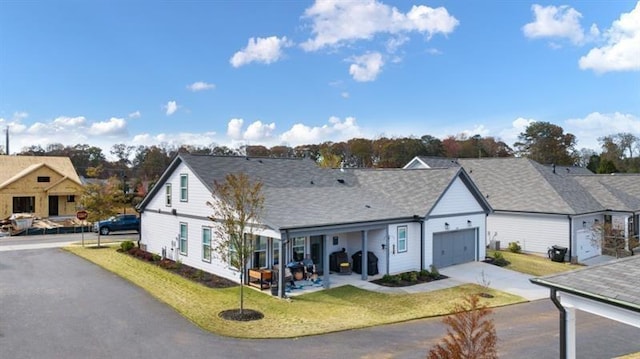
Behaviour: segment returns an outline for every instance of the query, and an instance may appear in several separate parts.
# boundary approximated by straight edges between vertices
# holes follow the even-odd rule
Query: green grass
[[[552,261],[546,257],[537,256],[532,254],[514,253],[507,251],[499,251],[509,263],[505,268],[531,275],[537,276],[541,276],[564,272],[580,268],[584,266],[567,263],[561,263]],[[492,257],[496,251],[492,250],[487,250],[487,255]]]
[[[454,301],[467,294],[486,292],[482,287],[472,284],[431,292],[416,294],[386,294],[367,291],[350,286],[339,287],[298,296],[290,300],[281,300],[270,295],[270,291],[261,292],[245,287],[245,308],[261,311],[265,316],[262,320],[247,322],[226,321],[218,316],[219,311],[239,308],[239,287],[222,289],[212,289],[190,281],[156,266],[117,252],[114,248],[99,250],[77,247],[67,247],[68,251],[86,259],[126,279],[144,289],[159,300],[172,307],[189,320],[204,329],[220,335],[245,338],[288,338],[360,328],[448,314]],[[523,298],[499,291],[488,290],[496,297],[482,301],[492,307],[524,302]]]

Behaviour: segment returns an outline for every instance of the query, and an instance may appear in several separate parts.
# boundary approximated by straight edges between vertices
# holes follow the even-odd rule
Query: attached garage
[[[434,233],[433,238],[433,263],[436,268],[441,268],[453,265],[469,262],[476,260],[477,247],[476,232],[475,228],[466,230],[454,231],[447,232]]]

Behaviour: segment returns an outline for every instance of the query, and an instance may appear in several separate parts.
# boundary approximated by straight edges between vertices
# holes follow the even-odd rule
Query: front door
[[[58,206],[59,202],[58,201],[59,197],[57,196],[49,196],[49,216],[58,216],[59,214]]]
[[[317,274],[323,274],[323,257],[324,259],[323,250],[323,236],[310,236],[310,250],[311,258],[316,267]]]

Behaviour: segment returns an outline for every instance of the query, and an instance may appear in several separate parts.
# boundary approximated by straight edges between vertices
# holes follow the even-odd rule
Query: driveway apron
[[[490,264],[482,262],[471,262],[463,264],[442,268],[439,272],[457,281],[482,285],[487,284],[492,288],[520,296],[530,301],[549,297],[549,290],[543,287],[532,284],[529,280],[532,276],[503,268]]]

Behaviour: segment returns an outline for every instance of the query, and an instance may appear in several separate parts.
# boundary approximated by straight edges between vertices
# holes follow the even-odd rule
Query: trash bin
[[[551,260],[557,262],[564,262],[565,258],[568,248],[560,246],[554,245],[553,244],[551,251]]]
[[[274,296],[278,296],[278,291],[279,287],[278,286],[278,282],[276,281],[272,283],[270,289],[271,287],[271,294]]]
[[[368,252],[367,259],[367,275],[375,275],[379,273],[377,263],[378,265],[378,259],[376,255],[372,252]],[[353,271],[358,274],[361,274],[362,268],[362,251],[358,251],[352,256],[353,264]]]

